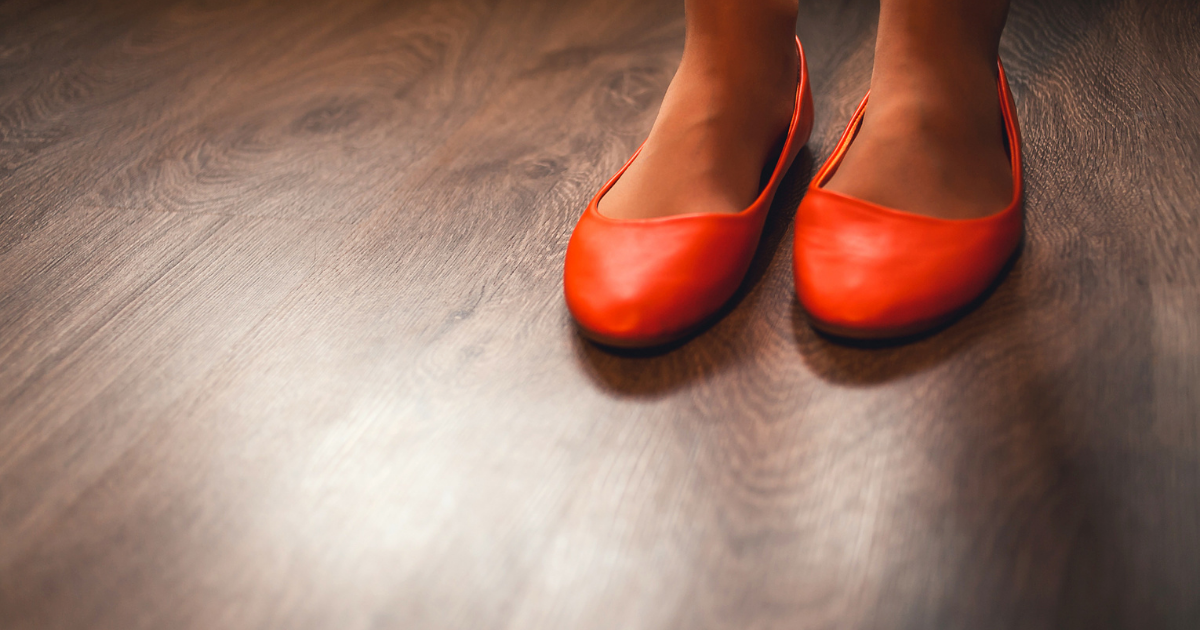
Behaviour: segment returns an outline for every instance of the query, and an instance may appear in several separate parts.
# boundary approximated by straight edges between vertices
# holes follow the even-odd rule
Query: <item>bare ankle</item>
[[[877,52],[892,56],[911,56],[928,61],[950,58],[963,59],[969,62],[988,62],[996,58],[1001,34],[1007,17],[1009,0],[881,0]]]
[[[795,34],[795,27],[798,11],[798,0],[759,0],[752,2],[721,0],[686,0],[687,32],[685,56],[689,49],[718,50],[722,53],[742,58],[760,53],[764,48],[773,48],[772,43],[785,45],[791,56],[790,43]]]

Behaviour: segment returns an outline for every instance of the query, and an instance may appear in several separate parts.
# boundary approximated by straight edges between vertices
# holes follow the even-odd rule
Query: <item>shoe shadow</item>
[[[814,173],[814,157],[809,147],[804,146],[781,182],[765,220],[762,236],[745,277],[729,301],[694,332],[681,339],[665,345],[641,349],[625,349],[601,345],[583,338],[571,322],[576,354],[588,374],[604,388],[628,396],[656,397],[711,376],[742,357],[737,351],[739,347],[733,338],[741,332],[718,324],[736,310],[759,285],[776,259],[780,247],[789,231],[789,225]]]
[[[795,300],[792,305],[792,323],[795,342],[801,357],[814,374],[828,382],[842,385],[857,386],[879,385],[928,370],[961,353],[991,331],[1002,329],[1017,310],[1010,290],[992,298],[1006,282],[1019,284],[1021,275],[1018,263],[1026,245],[1023,239],[995,279],[983,293],[956,313],[951,319],[935,328],[916,335],[881,340],[859,340],[830,335],[812,328],[802,306]]]

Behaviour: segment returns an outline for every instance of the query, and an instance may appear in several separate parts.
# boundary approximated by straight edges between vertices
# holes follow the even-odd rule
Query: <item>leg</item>
[[[609,217],[628,219],[696,212],[738,212],[749,206],[757,195],[760,175],[772,146],[787,128],[793,109],[798,68],[794,40],[798,0],[685,0],[687,33],[683,57],[641,154],[601,201],[600,212]]]
[[[1004,136],[996,84],[996,62],[1000,37],[1007,14],[1009,0],[882,0],[869,103],[860,132],[827,188],[889,207],[945,218],[974,218],[996,213],[1008,204],[1012,196],[1011,168],[1004,147]]]

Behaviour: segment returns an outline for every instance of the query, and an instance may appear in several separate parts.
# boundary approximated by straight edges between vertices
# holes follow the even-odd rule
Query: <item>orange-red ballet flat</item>
[[[813,121],[812,102],[804,53],[798,38],[799,76],[793,115],[779,157],[769,180],[751,206],[736,214],[699,213],[633,220],[607,218],[598,212],[599,202],[637,157],[640,148],[590,202],[576,226],[568,244],[564,267],[564,292],[568,309],[586,337],[603,344],[620,347],[648,347],[676,341],[703,326],[733,295],[746,274],[760,238],[765,219],[780,182],[811,132]]]
[[[794,273],[797,295],[815,329],[839,336],[864,339],[893,338],[922,333],[947,322],[991,286],[1017,248],[1023,231],[1021,147],[1015,107],[1002,65],[999,65],[998,89],[1012,170],[1013,194],[1010,204],[998,213],[978,219],[949,220],[898,211],[823,188],[836,171],[861,124],[868,99],[864,97],[835,150],[810,184],[809,190],[797,210],[794,249]]]

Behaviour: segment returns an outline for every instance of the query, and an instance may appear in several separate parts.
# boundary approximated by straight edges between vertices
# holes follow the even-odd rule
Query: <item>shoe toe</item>
[[[983,220],[951,221],[874,208],[859,208],[846,202],[815,199],[799,208],[796,234],[795,275],[798,297],[817,326],[833,333],[861,337],[888,337],[914,333],[940,324],[960,310],[986,290],[1014,250],[1020,235],[1020,213],[1010,213]]]
[[[572,235],[565,259],[564,291],[569,311],[590,337],[606,344],[622,346],[649,346],[668,342],[684,335],[700,325],[726,302],[736,289],[749,264],[756,242],[756,233],[748,222],[733,215],[681,217],[647,222],[620,222],[586,215]]]

